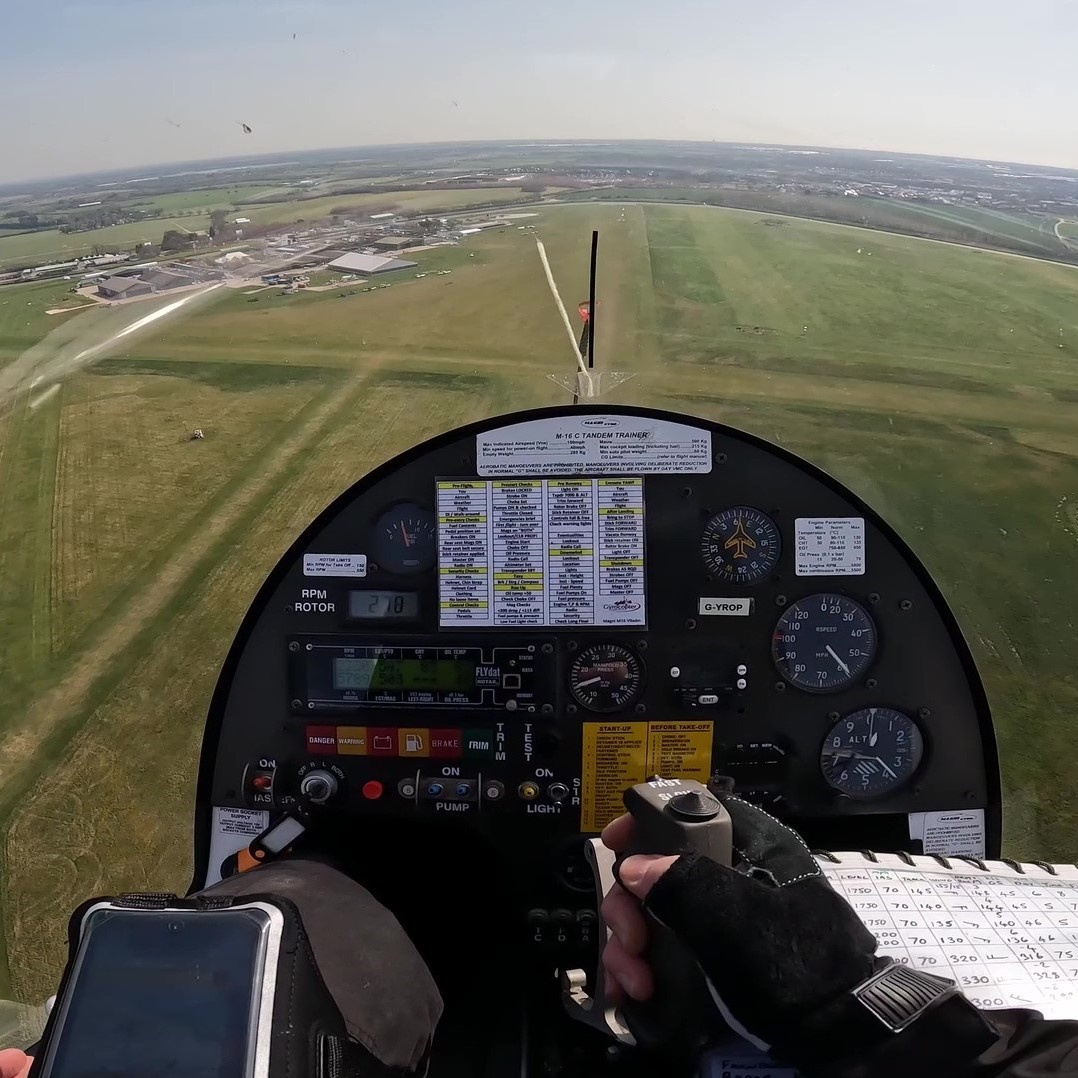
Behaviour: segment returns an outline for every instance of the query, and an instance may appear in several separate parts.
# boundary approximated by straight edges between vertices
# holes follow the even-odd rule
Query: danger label
[[[598,722],[584,724],[583,733],[581,807],[581,831],[600,832],[609,822],[624,812],[623,796],[626,789],[657,775],[667,778],[690,778],[705,782],[710,775],[713,729],[711,722]]]

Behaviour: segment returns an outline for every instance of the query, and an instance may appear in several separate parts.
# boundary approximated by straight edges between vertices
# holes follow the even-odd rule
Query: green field
[[[264,197],[274,189],[263,183],[216,187],[211,189],[160,194],[144,197],[135,192],[129,199],[124,199],[123,204],[147,209],[151,208],[158,209],[164,214],[175,214],[181,211],[196,210],[207,214],[216,209],[230,209],[246,200]]]
[[[0,238],[0,267],[25,265],[48,260],[59,262],[91,254],[97,245],[127,249],[140,242],[160,243],[164,232],[170,229],[194,231],[208,227],[208,217],[190,216],[169,218],[163,217],[82,232],[65,234],[55,229]]]
[[[154,218],[139,222],[66,235],[55,229],[0,237],[0,270],[46,260],[61,261],[92,254],[96,245],[130,249],[136,242],[160,243],[165,230],[195,231],[208,229],[210,211],[221,208],[233,211],[259,225],[320,221],[335,212],[363,214],[381,211],[419,212],[460,210],[482,205],[526,201],[533,196],[523,195],[518,187],[460,190],[390,191],[382,193],[328,195],[312,198],[298,198],[266,204],[232,202],[232,192],[249,198],[270,193],[264,184],[237,188],[154,196],[124,203],[174,213],[190,210],[198,211],[184,216]]]
[[[247,204],[242,213],[258,224],[309,222],[324,218],[339,210],[342,214],[393,211],[419,212],[439,210],[445,211],[465,209],[472,206],[526,200],[531,196],[523,196],[518,188],[499,188],[456,190],[391,191],[384,193],[345,194],[323,196],[307,199],[296,199],[264,205]]]
[[[974,228],[1001,239],[1012,238],[1044,249],[1047,256],[1056,252],[1058,246],[1054,233],[1057,216],[966,206],[928,204],[891,200],[864,199],[864,203],[885,205],[891,212],[907,213],[913,218],[936,220],[955,225]]]
[[[485,233],[460,249],[422,253],[421,270],[452,264],[450,276],[402,277],[389,288],[350,295],[355,286],[289,297],[221,290],[210,307],[132,337],[106,360],[66,377],[59,392],[31,408],[41,389],[24,392],[0,419],[0,609],[6,644],[0,675],[7,706],[0,715],[1,910],[14,994],[38,1000],[51,992],[64,955],[62,925],[79,899],[117,889],[185,888],[188,879],[191,796],[202,721],[222,656],[255,589],[300,528],[344,486],[419,439],[483,416],[567,399],[547,375],[573,363],[530,237],[513,228]],[[598,364],[636,375],[609,399],[703,414],[758,433],[816,461],[856,490],[892,521],[927,562],[954,606],[982,666],[997,715],[1006,787],[1006,847],[1011,855],[1073,860],[1078,819],[1071,731],[1078,700],[1072,641],[1078,598],[1078,430],[1078,269],[842,226],[704,207],[583,205],[544,208],[537,223],[567,304],[586,294],[590,229],[602,229]],[[0,371],[46,330],[61,348],[107,311],[45,317],[55,285],[0,290]],[[207,440],[189,443],[185,432],[197,424]]]

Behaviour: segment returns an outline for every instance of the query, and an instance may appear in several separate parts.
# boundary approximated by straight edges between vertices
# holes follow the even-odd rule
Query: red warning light
[[[590,301],[583,301],[578,304],[578,310],[581,317],[585,323],[590,321]]]

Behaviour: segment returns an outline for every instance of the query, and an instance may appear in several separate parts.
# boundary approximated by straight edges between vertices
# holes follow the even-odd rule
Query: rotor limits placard
[[[646,624],[644,498],[643,478],[476,479],[437,479],[439,618],[440,627],[641,626]]]

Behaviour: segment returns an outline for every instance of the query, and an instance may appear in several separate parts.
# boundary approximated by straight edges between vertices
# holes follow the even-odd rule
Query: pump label
[[[644,782],[656,774],[666,778],[685,778],[706,782],[710,774],[712,750],[713,726],[711,722],[585,722],[583,728],[581,807],[581,831],[598,832],[612,820],[624,812],[623,794],[628,787]]]

